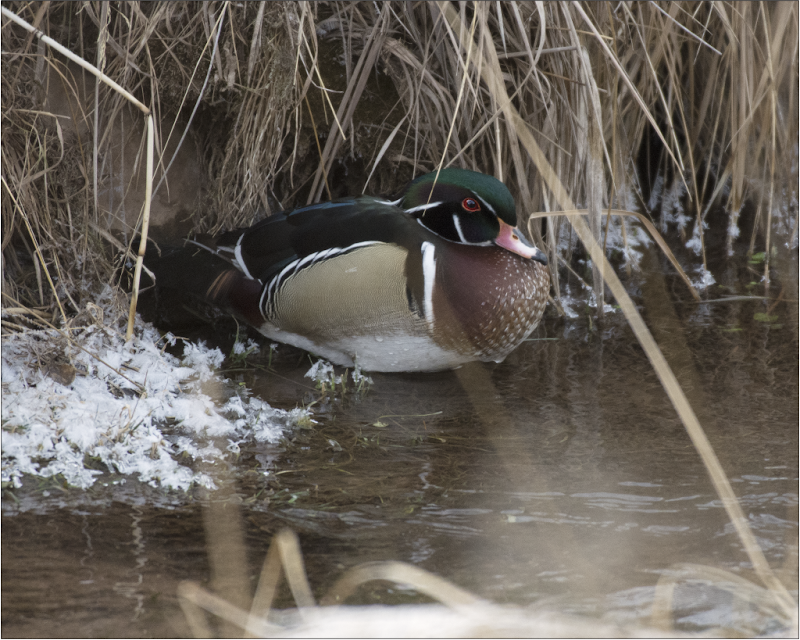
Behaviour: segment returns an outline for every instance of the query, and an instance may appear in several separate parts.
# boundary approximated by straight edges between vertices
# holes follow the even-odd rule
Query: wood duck
[[[157,289],[190,293],[245,320],[268,338],[302,348],[347,368],[357,363],[364,371],[433,371],[454,368],[473,360],[500,362],[526,338],[541,320],[550,287],[546,255],[525,239],[516,227],[515,202],[505,185],[489,175],[450,167],[415,179],[396,202],[366,196],[345,198],[278,213],[247,229],[225,233],[215,239],[198,238],[179,249],[165,251],[158,258],[149,250],[145,261],[156,276]]]

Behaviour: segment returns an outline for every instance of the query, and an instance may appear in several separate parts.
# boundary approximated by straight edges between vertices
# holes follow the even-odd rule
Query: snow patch
[[[248,442],[277,442],[284,430],[309,417],[306,410],[283,411],[249,395],[246,389],[236,390],[216,371],[225,359],[219,349],[187,342],[181,359],[164,352],[164,343],[175,340],[170,334],[162,338],[155,328],[137,318],[135,335],[129,343],[107,323],[71,329],[69,342],[56,330],[13,333],[4,338],[2,348],[2,482],[19,488],[24,474],[46,477],[61,474],[69,484],[87,489],[107,470],[124,475],[134,475],[151,486],[186,490],[195,485],[214,488],[213,478],[190,467],[197,462],[212,462],[227,455],[226,451],[238,452],[240,444]],[[52,374],[47,365],[55,356],[74,367],[74,379],[69,381]]]

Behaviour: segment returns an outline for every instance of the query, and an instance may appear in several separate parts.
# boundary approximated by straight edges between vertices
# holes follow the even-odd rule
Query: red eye
[[[462,206],[466,211],[471,212],[475,212],[480,211],[481,208],[477,201],[471,198],[465,198],[462,202]]]

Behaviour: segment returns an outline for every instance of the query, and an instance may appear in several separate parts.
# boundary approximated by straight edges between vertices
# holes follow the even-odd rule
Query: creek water
[[[273,405],[286,408],[311,402],[315,424],[289,433],[280,445],[252,445],[215,472],[223,487],[219,492],[170,493],[111,475],[86,492],[28,479],[21,490],[3,496],[2,631],[4,636],[169,636],[190,634],[177,601],[176,585],[187,578],[208,586],[211,573],[204,510],[211,500],[240,523],[246,554],[246,587],[252,591],[273,533],[288,526],[298,533],[312,589],[319,598],[347,568],[372,560],[400,560],[424,568],[490,601],[626,623],[648,624],[657,580],[677,563],[693,563],[723,569],[759,583],[698,456],[643,353],[619,312],[608,313],[601,322],[588,307],[569,320],[550,311],[536,333],[502,364],[470,364],[456,371],[422,375],[373,374],[370,388],[323,393],[303,376],[309,365],[307,354],[282,346],[272,355],[270,367],[229,373]],[[745,299],[697,304],[667,268],[654,258],[628,283],[650,327],[681,382],[737,494],[766,558],[797,598],[798,398],[797,301],[777,300],[780,283],[771,290],[772,301]],[[712,585],[695,582],[677,586],[674,599],[676,628],[691,632],[718,629],[737,635],[782,633],[781,622]],[[351,604],[427,602],[413,591],[372,582],[349,599]],[[711,288],[709,297],[749,293],[739,272]],[[293,602],[284,586],[277,605],[289,608]]]

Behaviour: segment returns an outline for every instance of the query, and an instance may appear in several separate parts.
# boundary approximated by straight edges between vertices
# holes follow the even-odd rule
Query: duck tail
[[[259,307],[262,285],[259,281],[248,277],[229,262],[199,243],[187,242],[183,247],[148,244],[143,263],[154,274],[156,291],[160,298],[191,298],[215,306],[256,326],[264,322]]]

